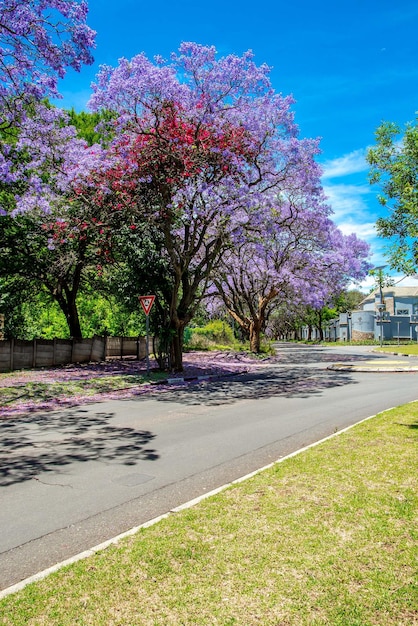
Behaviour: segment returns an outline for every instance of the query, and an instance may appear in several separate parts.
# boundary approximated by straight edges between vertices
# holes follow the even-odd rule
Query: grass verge
[[[47,382],[29,381],[22,384],[0,387],[0,406],[12,407],[21,403],[30,402],[34,404],[79,396],[87,398],[92,395],[127,389],[133,389],[145,384],[163,379],[167,377],[165,373],[151,373],[149,377],[145,374],[117,375],[94,377],[83,380],[51,381]]]
[[[418,356],[418,345],[414,344],[394,345],[396,344],[389,346],[385,346],[378,349],[378,351],[392,353],[397,353],[405,355],[414,356]]]
[[[394,626],[418,624],[417,546],[418,534],[417,516],[418,494],[417,479],[418,403],[413,403],[381,414],[256,476],[138,533],[115,546],[66,568],[0,601],[0,623],[4,625],[165,625],[320,626]]]

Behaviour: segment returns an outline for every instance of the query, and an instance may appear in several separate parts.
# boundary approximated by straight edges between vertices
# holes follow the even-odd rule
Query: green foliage
[[[388,239],[389,244],[388,249],[391,268],[411,274],[415,273],[418,264],[418,124],[407,124],[401,139],[402,129],[395,124],[386,122],[379,127],[376,132],[376,146],[368,151],[367,159],[371,167],[369,178],[371,184],[380,185],[381,192],[378,199],[382,206],[388,208],[388,215],[377,219],[377,230],[382,237]]]
[[[0,278],[0,310],[5,316],[5,339],[16,338],[30,340],[36,338],[52,339],[56,337],[69,338],[69,331],[65,317],[59,307],[43,289],[29,288],[27,282],[19,277],[13,276],[9,278]]]
[[[47,295],[42,292],[36,296],[35,302],[23,303],[22,309],[26,326],[26,339],[42,338],[46,339],[63,338],[69,338],[69,329],[65,317],[56,302],[52,301]]]
[[[6,338],[30,339],[39,338],[51,339],[56,338],[66,338],[70,336],[67,322],[61,309],[45,290],[25,291],[25,284],[19,289],[19,283],[16,279],[7,281],[0,279],[0,310],[5,316],[5,334]],[[137,305],[137,311],[130,311],[112,295],[103,295],[90,290],[78,293],[77,301],[83,337],[91,337],[95,335],[128,336],[145,335],[145,320]],[[13,286],[17,290],[13,298]]]
[[[364,299],[366,294],[358,290],[354,289],[352,290],[348,290],[341,293],[333,300],[333,304],[334,316],[335,317],[341,312],[353,311],[359,308],[360,302]]]
[[[82,286],[84,269],[88,266],[97,263],[96,247],[95,242],[82,237],[68,238],[56,245],[51,245],[55,220],[64,214],[59,212],[47,216],[40,212],[32,211],[13,218],[6,216],[0,217],[0,277],[15,277],[27,294],[47,291],[57,302],[63,311],[72,336],[80,336],[79,321],[75,304],[78,291]],[[71,220],[69,208],[65,216]],[[59,210],[65,212],[63,208]]]
[[[251,352],[249,341],[241,341],[235,338],[233,328],[226,322],[222,320],[214,320],[209,322],[204,327],[186,327],[184,335],[185,342],[184,343],[186,349],[191,350],[206,350],[245,352]],[[260,356],[271,355],[275,355],[276,351],[269,341],[262,341],[260,347]]]
[[[126,336],[130,336],[145,335],[145,322],[139,310],[139,305],[136,311],[130,311],[119,301],[114,296],[110,295],[105,296],[95,293],[90,293],[81,292],[77,298],[77,302],[83,337],[91,337],[95,335]]]
[[[232,344],[234,340],[233,330],[225,321],[219,320],[213,320],[205,325],[204,327],[198,328],[194,328],[190,329],[192,334],[207,338],[210,341],[221,343],[225,343]]]
[[[97,143],[102,142],[103,144],[103,135],[100,131],[100,126],[98,129],[98,125],[103,122],[106,123],[114,116],[110,113],[92,113],[81,111],[83,112],[78,113],[73,109],[68,111],[69,119],[69,123],[77,129],[78,136],[86,141],[90,146]]]

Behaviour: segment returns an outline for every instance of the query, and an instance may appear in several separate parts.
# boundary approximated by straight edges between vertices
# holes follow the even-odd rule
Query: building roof
[[[418,298],[418,286],[407,286],[401,287],[399,286],[383,287],[382,289],[383,297],[406,298]],[[365,304],[370,303],[375,301],[376,297],[380,295],[380,289],[376,289],[369,294],[359,303],[359,307]]]

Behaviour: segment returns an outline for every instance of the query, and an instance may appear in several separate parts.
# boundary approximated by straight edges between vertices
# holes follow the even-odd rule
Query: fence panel
[[[106,339],[102,337],[96,337],[92,339],[69,340],[59,339],[48,340],[44,339],[36,339],[32,341],[16,340],[0,341],[0,372],[39,367],[50,367],[70,363],[76,363],[105,360]]]
[[[70,363],[95,362],[104,360],[110,357],[122,358],[128,356],[142,359],[146,358],[146,337],[95,337],[90,339],[77,339],[73,340],[57,339],[50,340],[42,339],[36,339],[32,341],[16,340],[0,341],[0,372],[39,367],[50,367]],[[152,351],[152,338],[150,338],[150,354]]]
[[[146,338],[141,336],[135,337],[107,337],[106,346],[106,357],[122,358],[128,356],[133,356],[139,358],[140,360],[146,358]],[[152,352],[152,338],[149,339],[150,353]]]
[[[33,341],[19,340],[14,340],[12,347],[13,347],[12,353],[10,355],[13,369],[24,369],[32,367],[33,363],[34,348],[36,348]]]

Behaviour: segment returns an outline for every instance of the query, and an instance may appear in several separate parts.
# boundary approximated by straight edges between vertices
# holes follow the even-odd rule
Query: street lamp
[[[347,342],[350,342],[351,338],[350,329],[351,315],[351,311],[347,311]]]
[[[380,330],[379,334],[380,338],[380,347],[382,347],[383,343],[383,312],[386,308],[384,303],[380,301],[380,303],[376,305],[378,310],[378,313],[376,317],[376,321],[380,324]]]

